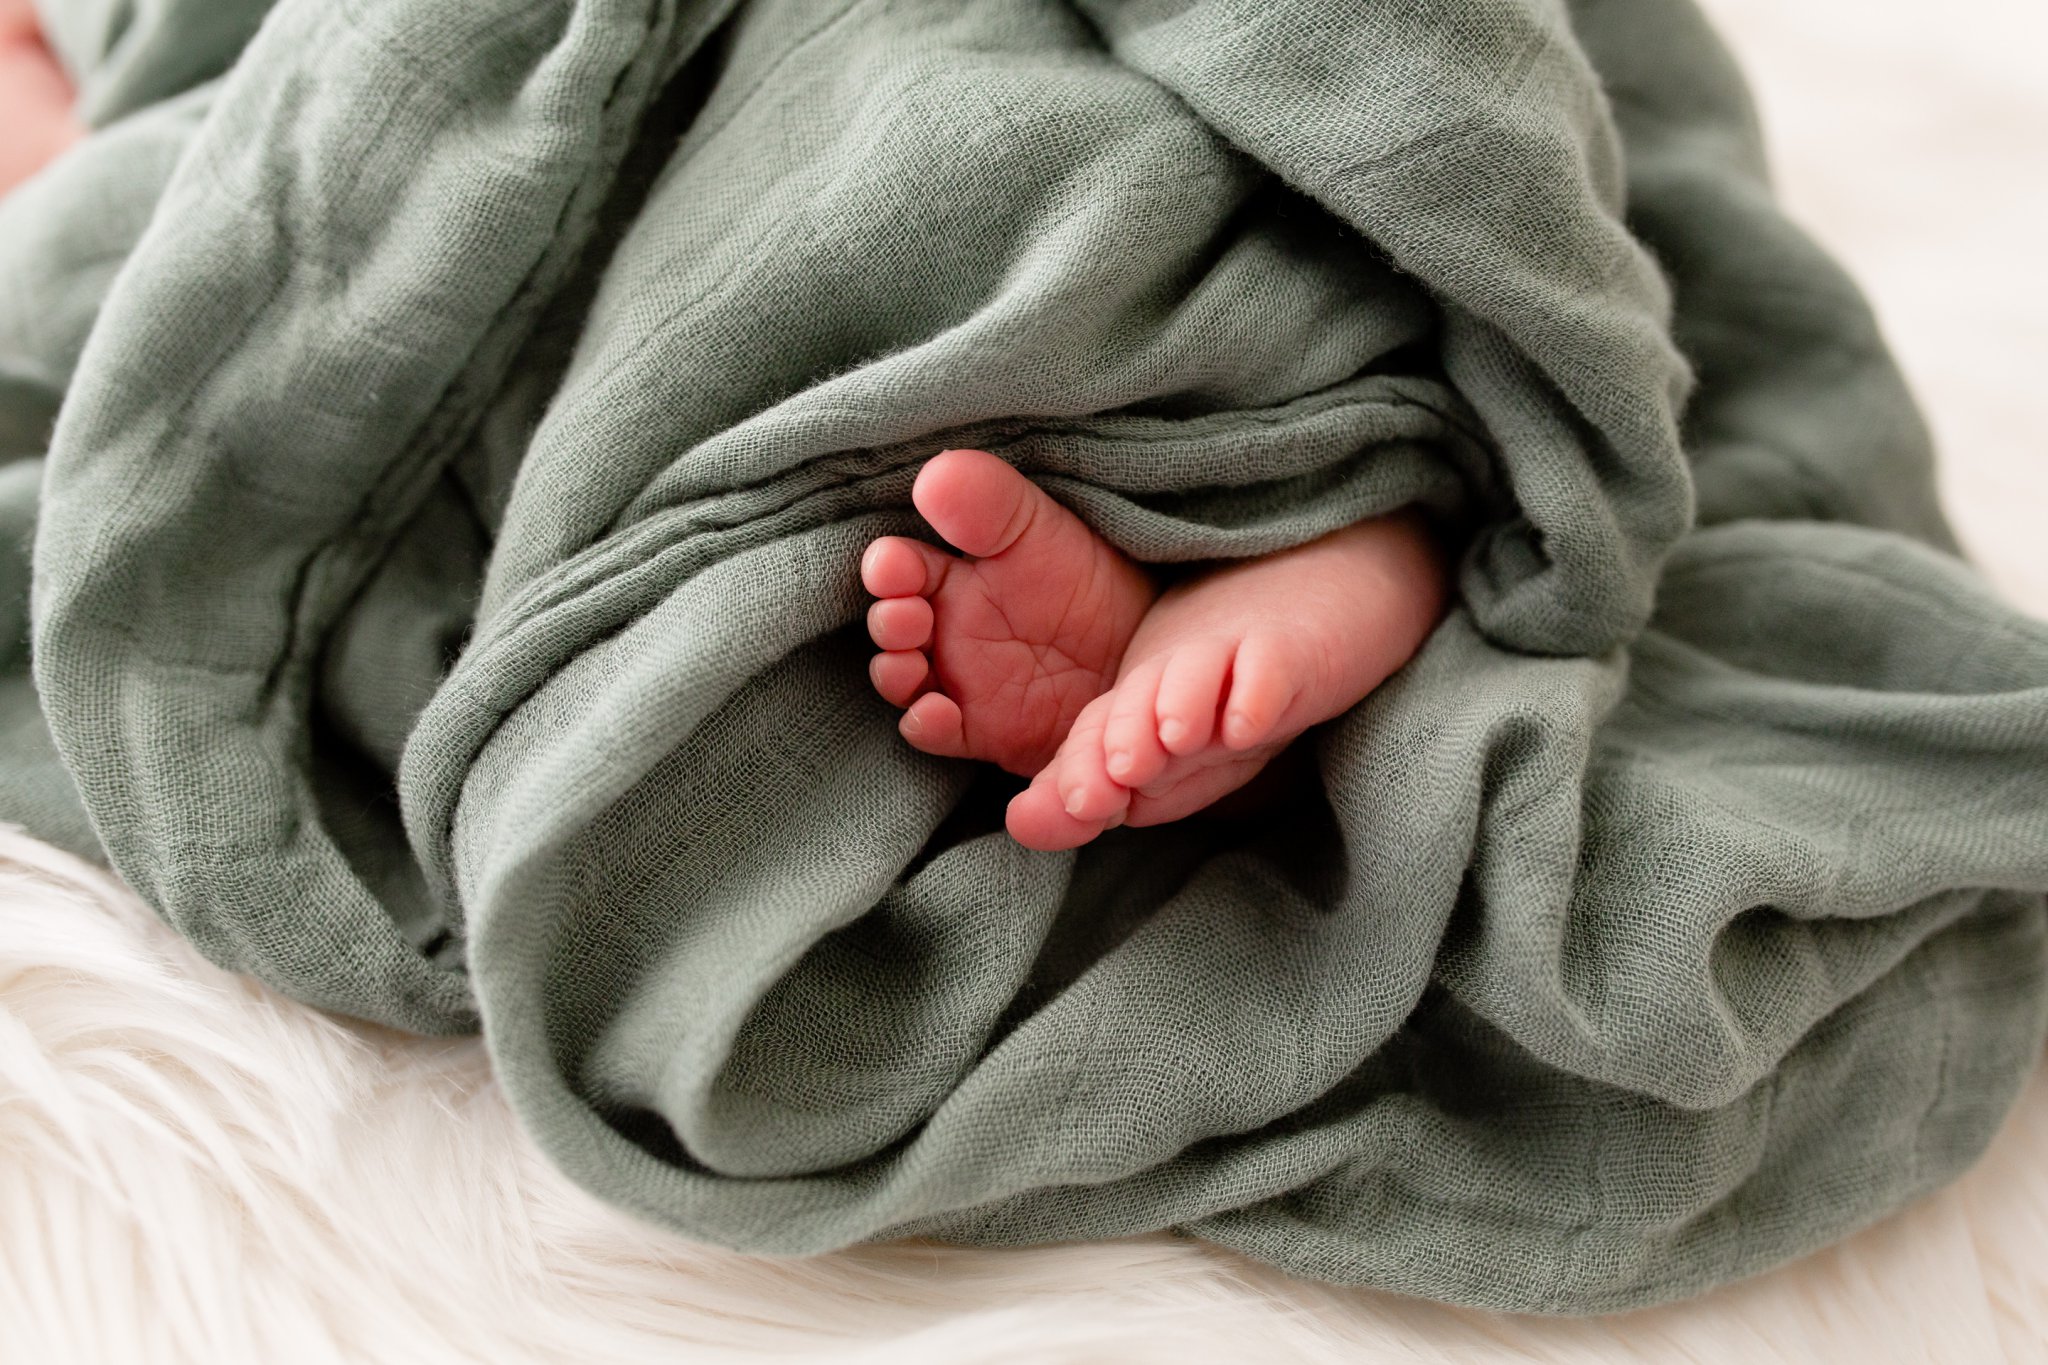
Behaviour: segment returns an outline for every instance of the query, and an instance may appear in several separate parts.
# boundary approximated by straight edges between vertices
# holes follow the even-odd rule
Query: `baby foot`
[[[73,96],[68,80],[43,40],[31,0],[0,0],[0,130],[0,196],[28,178],[83,134],[72,115]]]
[[[1133,634],[1158,592],[1145,573],[1009,464],[986,451],[950,450],[931,458],[917,474],[911,497],[920,514],[964,559],[906,537],[878,537],[861,556],[862,584],[879,599],[868,612],[869,633],[881,652],[870,662],[871,681],[885,700],[907,709],[898,727],[909,744],[931,754],[991,761],[1018,775],[1034,775],[1050,760],[1081,710],[1110,684]]]
[[[1415,653],[1445,610],[1446,572],[1420,520],[1405,513],[1348,527],[1304,546],[1226,567],[1176,587],[1160,597],[1132,639],[1115,686],[1082,708],[1057,755],[1009,805],[1007,823],[1012,836],[1027,847],[1050,850],[1076,847],[1116,824],[1151,825],[1185,817],[1244,785],[1301,732],[1354,706]]]

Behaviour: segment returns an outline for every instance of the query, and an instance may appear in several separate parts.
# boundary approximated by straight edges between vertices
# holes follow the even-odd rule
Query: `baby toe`
[[[934,615],[930,602],[921,596],[886,598],[873,604],[867,614],[869,634],[876,646],[885,651],[902,651],[920,648],[931,639]]]
[[[1252,636],[1240,643],[1232,660],[1230,690],[1222,721],[1222,739],[1227,748],[1239,751],[1252,748],[1272,738],[1275,731],[1302,684],[1293,654],[1278,641],[1264,636]]]
[[[1006,811],[1006,827],[1013,838],[1025,847],[1040,851],[1062,851],[1078,847],[1091,841],[1106,830],[1124,822],[1121,810],[1107,820],[1084,820],[1073,817],[1064,811],[1050,764],[1029,787],[1011,800]]]
[[[1004,459],[982,450],[950,449],[933,456],[918,472],[912,487],[912,502],[922,516],[946,542],[964,554],[977,557],[996,556],[1009,548],[1041,515],[1059,505]]]
[[[1099,707],[1091,717],[1085,708],[1050,766],[1063,811],[1076,821],[1100,826],[1121,812],[1129,802],[1129,791],[1111,778],[1104,765],[1102,731],[1106,710]]]
[[[1197,751],[1211,743],[1234,652],[1234,643],[1227,638],[1193,641],[1175,650],[1166,662],[1158,690],[1156,708],[1158,733],[1162,745],[1169,753],[1180,757]]]
[[[1038,851],[1060,851],[1076,847],[1091,840],[1099,831],[1097,826],[1077,821],[1062,809],[1055,784],[1048,774],[1042,774],[1028,788],[1013,798],[1006,809],[1005,825],[1012,838],[1025,847]]]
[[[870,679],[877,692],[892,705],[905,706],[914,699],[919,688],[929,675],[929,661],[920,650],[880,652],[871,658],[869,666]]]
[[[860,569],[863,586],[872,595],[885,598],[927,596],[936,589],[951,561],[949,557],[925,543],[904,536],[886,536],[872,541],[862,555]]]
[[[1123,823],[1130,793],[1107,779],[1100,769],[1101,735],[1108,713],[1108,694],[1095,698],[1077,715],[1058,754],[1033,779],[1028,788],[1010,801],[1006,814],[1006,828],[1021,845],[1040,851],[1069,850],[1093,839],[1105,829]]]
[[[940,757],[965,757],[963,717],[959,707],[953,700],[938,692],[927,692],[912,703],[899,720],[899,733],[913,748]]]
[[[1137,666],[1108,694],[1110,702],[1102,740],[1103,763],[1109,777],[1126,787],[1142,786],[1156,779],[1171,757],[1160,743],[1156,712],[1157,695],[1165,660],[1153,658]]]

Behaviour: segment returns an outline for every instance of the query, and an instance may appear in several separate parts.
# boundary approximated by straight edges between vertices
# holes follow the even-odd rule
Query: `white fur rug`
[[[1986,1159],[1962,1182],[1826,1253],[1686,1305],[1598,1321],[1520,1320],[1293,1282],[1225,1255],[1167,1237],[1016,1253],[896,1246],[781,1264],[692,1247],[598,1207],[547,1168],[515,1129],[474,1041],[425,1042],[341,1024],[201,964],[116,883],[32,841],[0,830],[0,1362],[545,1362],[568,1361],[1211,1362],[2048,1361],[2048,1070],[2039,1075]],[[1865,279],[1944,439],[1950,507],[1978,559],[2013,600],[2048,615],[2048,420],[2036,399],[2048,360],[2048,285],[2034,241],[2048,219],[2048,79],[2036,73],[2048,12],[2034,0],[1713,0],[1761,87],[1789,202]]]

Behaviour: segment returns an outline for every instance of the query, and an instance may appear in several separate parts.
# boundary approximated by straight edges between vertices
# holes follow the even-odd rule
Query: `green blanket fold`
[[[210,957],[323,1007],[428,1033],[482,1027],[511,1102],[551,1157],[593,1192],[703,1240],[778,1254],[901,1235],[1014,1244],[1176,1227],[1307,1275],[1498,1308],[1584,1313],[1674,1298],[1815,1248],[1955,1175],[1983,1148],[2040,1053],[2048,1006],[2048,628],[2013,614],[1948,553],[1923,429],[1856,290],[1773,208],[1742,83],[1687,0],[1511,0],[1356,7],[1329,0],[367,0],[162,4],[70,9],[53,31],[103,129],[0,207],[0,457],[47,455],[0,471],[16,626],[33,619],[35,705],[21,649],[4,657],[0,813],[78,846],[90,825],[118,871]],[[1116,831],[1076,854],[1027,853],[1000,831],[1005,775],[911,752],[866,683],[856,556],[874,534],[917,532],[907,493],[918,463],[948,445],[1010,458],[1130,555],[1160,563],[1259,554],[1416,501],[1459,530],[1458,606],[1415,661],[1360,707],[1310,735],[1316,779],[1269,817]]]

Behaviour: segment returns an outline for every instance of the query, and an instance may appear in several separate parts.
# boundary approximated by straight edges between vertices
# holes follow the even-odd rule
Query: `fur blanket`
[[[753,1258],[691,1244],[606,1208],[561,1176],[519,1130],[476,1040],[426,1041],[343,1023],[206,964],[125,890],[78,860],[17,835],[0,837],[0,1303],[6,1359],[41,1364],[568,1365],[798,1361],[861,1365],[1232,1365],[1252,1360],[1397,1365],[1859,1360],[1964,1365],[2048,1360],[2048,1069],[2039,1074],[1988,1154],[1963,1180],[1876,1227],[1774,1273],[1674,1306],[1604,1319],[1526,1319],[1302,1282],[1191,1241],[1162,1237],[1007,1251],[887,1244],[794,1261]]]

